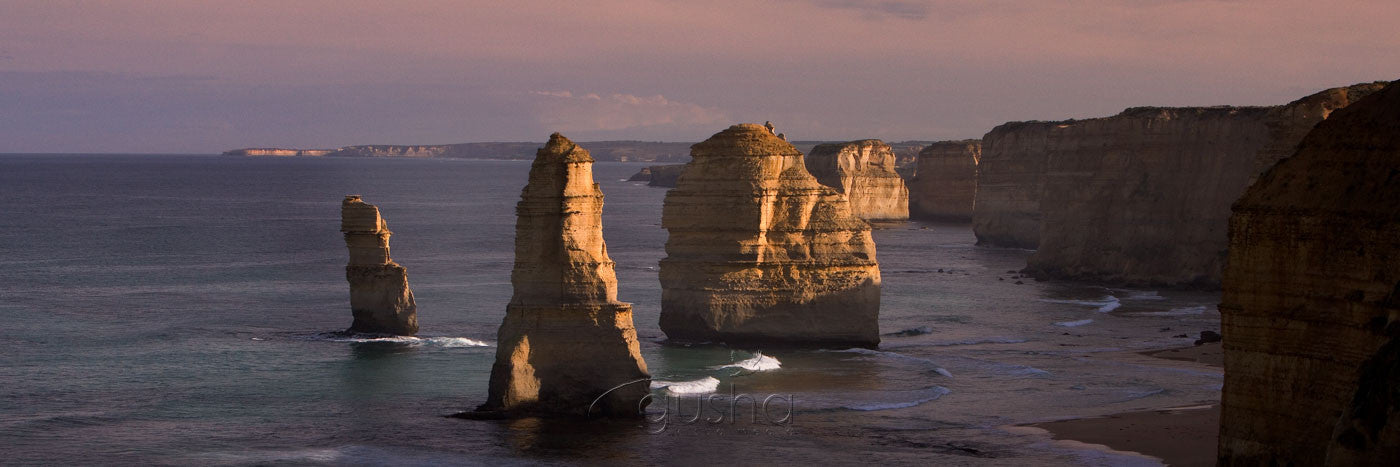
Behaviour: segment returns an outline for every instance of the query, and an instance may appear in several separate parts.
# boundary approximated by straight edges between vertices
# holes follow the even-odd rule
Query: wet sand
[[[1047,430],[1056,440],[1068,440],[1105,446],[1112,450],[1136,452],[1162,459],[1165,464],[1175,466],[1208,466],[1215,465],[1220,413],[1218,401],[1211,404],[1116,414],[1103,417],[1079,419],[1033,424],[1029,426]],[[1223,368],[1223,354],[1219,342],[1197,346],[1146,352],[1141,354],[1164,359],[1199,363]]]
[[[1207,466],[1215,464],[1218,429],[1220,410],[1218,405],[1160,410],[1119,414],[1101,418],[1071,420],[1030,425],[1049,431],[1055,439],[1064,439],[1106,446],[1117,451],[1131,451],[1159,458],[1169,466]]]
[[[1147,352],[1142,352],[1145,355],[1172,360],[1196,362],[1223,368],[1223,352],[1221,344],[1218,342],[1196,346]]]

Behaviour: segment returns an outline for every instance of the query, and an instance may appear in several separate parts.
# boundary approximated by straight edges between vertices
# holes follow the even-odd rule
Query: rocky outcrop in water
[[[1327,90],[1277,107],[1133,108],[1113,117],[1061,123],[1050,134],[1042,193],[1039,249],[1028,261],[1027,272],[1036,276],[1135,284],[1218,287],[1227,246],[1230,206],[1266,167],[1288,154],[1280,148],[1295,148],[1304,133],[1335,110],[1379,89],[1382,84],[1364,84]]]
[[[922,219],[960,221],[971,221],[978,182],[978,161],[981,156],[982,140],[936,141],[919,152],[914,178],[909,181],[909,208],[911,217]]]
[[[1219,465],[1393,465],[1400,456],[1400,260],[1400,191],[1396,187],[1400,166],[1400,86],[1392,85],[1335,113],[1306,136],[1295,153],[1266,172],[1235,205],[1229,225],[1229,257],[1224,275],[1221,310],[1225,365]]]
[[[350,301],[354,320],[348,332],[402,335],[410,336],[416,334],[418,327],[414,297],[407,280],[406,269],[393,261],[390,256],[389,243],[391,232],[380,215],[377,207],[363,202],[359,195],[347,195],[342,204],[342,222],[341,227],[349,252],[350,259],[346,269],[346,276],[350,286]]]
[[[879,140],[870,139],[848,142],[816,145],[804,159],[807,170],[821,183],[846,196],[853,214],[864,219],[874,221],[889,221],[904,220],[909,217],[908,192],[903,180],[896,171],[896,159],[891,146]]]
[[[514,292],[498,334],[498,349],[490,380],[488,401],[477,410],[499,413],[638,416],[649,391],[647,366],[641,357],[630,304],[617,301],[614,262],[609,258],[602,234],[603,195],[592,175],[593,160],[588,152],[557,133],[538,151],[517,209],[515,264],[511,278]]]
[[[802,154],[759,124],[740,124],[729,128],[692,147],[691,160],[676,185],[665,197],[662,226],[670,232],[666,247],[667,257],[660,262],[660,279],[663,290],[660,326],[671,339],[681,341],[722,341],[733,343],[857,346],[874,346],[879,342],[878,315],[880,296],[880,275],[869,225],[853,214],[846,198],[818,182],[806,169]]]
[[[628,179],[628,181],[648,181],[648,186],[663,187],[674,187],[679,176],[686,164],[669,164],[645,167]]]

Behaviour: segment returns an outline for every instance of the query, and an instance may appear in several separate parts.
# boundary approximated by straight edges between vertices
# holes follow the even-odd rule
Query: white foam
[[[1052,323],[1057,326],[1068,327],[1076,327],[1086,325],[1095,321],[1092,319],[1085,319],[1081,320],[1071,321],[1058,322]]]
[[[734,368],[749,371],[757,372],[772,371],[780,369],[781,365],[780,361],[773,357],[764,355],[760,351],[754,353],[753,357],[730,364],[716,367],[720,369]]]
[[[1041,299],[1041,302],[1079,305],[1096,307],[1096,312],[1105,313],[1115,310],[1121,306],[1120,300],[1116,296],[1108,295],[1101,299],[1097,300],[1068,300],[1046,299]]]
[[[321,337],[327,340],[337,342],[370,343],[390,343],[414,346],[434,346],[446,348],[489,347],[491,343],[463,337],[424,337],[402,336],[383,336],[369,337],[353,336],[339,336]]]
[[[681,381],[677,382],[653,380],[650,384],[651,389],[662,389],[672,394],[702,394],[715,392],[720,384],[719,380],[713,377],[707,377],[696,380],[690,381]]]

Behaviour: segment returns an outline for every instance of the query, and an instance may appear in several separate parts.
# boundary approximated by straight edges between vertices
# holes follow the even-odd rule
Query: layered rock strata
[[[1293,155],[1266,171],[1235,205],[1229,225],[1229,257],[1224,277],[1221,309],[1225,365],[1219,452],[1219,465],[1393,465],[1400,456],[1400,296],[1400,194],[1400,86],[1392,85],[1337,112],[1306,136]]]
[[[350,258],[346,268],[346,277],[350,285],[350,301],[354,320],[347,332],[401,335],[411,336],[417,333],[418,327],[414,297],[407,280],[406,269],[393,261],[390,256],[389,241],[391,234],[377,207],[363,202],[359,195],[347,195],[342,202],[342,229]]]
[[[820,183],[806,170],[802,153],[758,124],[740,124],[729,128],[692,147],[692,160],[664,201],[662,225],[670,232],[666,247],[667,257],[660,262],[660,280],[663,288],[660,326],[671,339],[681,341],[721,341],[739,344],[792,344],[796,345],[873,346],[879,343],[878,316],[880,297],[880,275],[869,225],[853,214],[847,198]]]
[[[557,133],[537,153],[517,209],[515,263],[511,278],[514,292],[498,334],[498,349],[490,380],[488,401],[478,410],[498,413],[630,416],[639,415],[649,391],[647,366],[641,357],[630,304],[617,301],[614,264],[608,256],[601,225],[603,194],[591,176],[593,160],[588,152]]]
[[[1231,205],[1263,170],[1292,151],[1305,133],[1335,110],[1380,88],[1378,83],[1326,90],[1278,107],[1134,108],[1112,117],[1057,124],[1050,133],[1040,209],[1042,217],[1038,251],[1029,258],[1027,272],[1037,276],[1152,285],[1218,287],[1228,240],[1226,233]]]
[[[807,170],[821,183],[846,196],[852,212],[863,219],[874,221],[893,221],[904,220],[909,217],[908,192],[903,179],[896,171],[896,158],[891,146],[878,139],[864,140],[816,145],[804,159]]]
[[[915,174],[909,183],[909,208],[911,217],[922,219],[960,221],[971,221],[978,182],[978,163],[982,150],[982,140],[936,141],[919,152]]]
[[[982,137],[982,152],[978,162],[978,177],[972,219],[973,229],[979,245],[1025,248],[1035,248],[1040,244],[1041,200],[1046,163],[1050,150],[1051,135],[1063,122],[1011,122],[996,127]]]

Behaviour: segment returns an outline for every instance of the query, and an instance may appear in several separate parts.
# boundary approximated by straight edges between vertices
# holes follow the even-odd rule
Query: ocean
[[[594,173],[606,197],[603,231],[618,272],[619,299],[633,303],[644,356],[658,384],[648,420],[594,421],[539,419],[479,422],[445,417],[484,402],[496,331],[510,296],[515,204],[526,181],[529,161],[252,158],[188,155],[0,155],[0,444],[4,463],[417,465],[579,463],[871,463],[916,464],[1157,465],[1152,458],[1053,441],[1045,433],[1007,428],[1013,425],[1219,401],[1220,370],[1140,355],[1143,351],[1188,345],[1201,330],[1219,330],[1218,293],[1115,288],[1019,278],[1028,250],[977,247],[969,225],[914,222],[885,225],[874,233],[883,279],[880,349],[790,350],[667,345],[657,325],[661,292],[656,272],[666,238],[659,219],[665,190],[623,180],[646,164],[598,162]],[[406,268],[419,306],[419,338],[359,339],[332,336],[351,323],[338,209],[345,194],[358,194],[379,207],[392,232],[392,257]],[[710,411],[693,418],[709,393],[775,400],[768,413]]]

